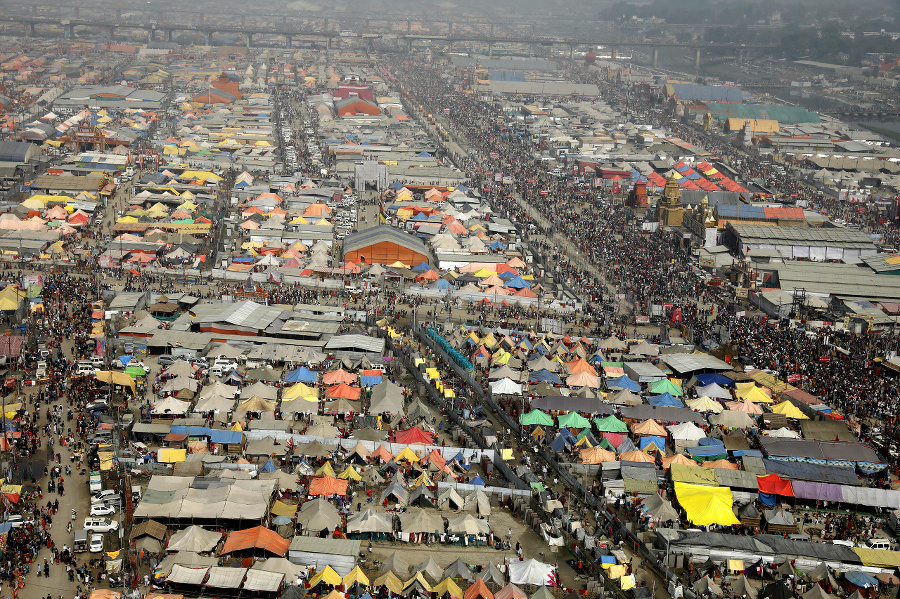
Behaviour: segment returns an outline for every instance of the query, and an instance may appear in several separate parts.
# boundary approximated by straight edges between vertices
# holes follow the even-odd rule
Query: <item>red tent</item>
[[[430,445],[434,443],[434,437],[433,433],[423,431],[417,427],[413,427],[406,430],[398,430],[393,433],[393,442],[408,445]]]

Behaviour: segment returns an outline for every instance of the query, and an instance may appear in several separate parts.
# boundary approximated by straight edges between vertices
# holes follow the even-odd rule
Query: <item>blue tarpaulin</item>
[[[703,373],[695,375],[702,386],[706,386],[714,383],[724,387],[734,386],[735,381],[720,373]]]
[[[664,407],[668,406],[673,407],[684,407],[684,404],[667,392],[660,395],[654,396],[650,398],[648,403],[652,406],[657,407]]]
[[[641,436],[640,439],[640,449],[642,450],[649,446],[651,443],[661,450],[665,448],[665,438],[661,436]]]
[[[555,373],[546,369],[541,369],[530,374],[529,378],[529,382],[534,383],[546,382],[552,384],[561,384],[561,378]]]
[[[285,377],[285,383],[295,383],[299,382],[310,383],[315,383],[318,377],[317,373],[309,369],[304,366],[294,370]]]
[[[623,376],[607,380],[607,387],[611,389],[615,388],[622,389],[626,389],[635,392],[641,392],[640,384],[623,375]]]

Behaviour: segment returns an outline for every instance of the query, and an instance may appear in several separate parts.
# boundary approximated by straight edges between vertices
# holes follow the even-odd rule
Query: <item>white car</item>
[[[109,504],[95,504],[90,507],[89,515],[93,517],[107,516],[110,515],[115,514],[117,510]]]
[[[114,489],[106,489],[95,494],[91,499],[91,505],[103,503],[112,497],[118,494]]]
[[[127,365],[127,367],[136,367],[140,368],[144,370],[144,372],[149,372],[149,368],[141,361],[130,361]]]
[[[99,553],[103,551],[104,547],[104,538],[102,534],[94,534],[90,536],[89,547],[89,551],[92,553]]]
[[[85,519],[83,528],[89,532],[106,532],[118,530],[119,522],[111,520],[107,518],[89,518]]]
[[[32,518],[16,514],[8,516],[7,523],[11,525],[12,528],[19,528],[26,525],[34,525],[34,519]]]

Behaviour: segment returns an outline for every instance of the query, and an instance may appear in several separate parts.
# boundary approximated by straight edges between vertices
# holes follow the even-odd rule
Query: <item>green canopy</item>
[[[616,449],[609,440],[605,437],[603,437],[599,443],[599,447],[615,452],[617,450]]]
[[[26,294],[28,299],[33,299],[38,297],[41,295],[43,288],[42,286],[34,285],[30,285],[27,289]]]
[[[583,429],[590,426],[590,421],[576,412],[570,412],[558,417],[559,427]]]
[[[599,432],[607,432],[624,433],[628,432],[628,428],[626,424],[618,419],[613,415],[610,415],[605,418],[595,418],[594,421]]]
[[[139,367],[125,367],[125,373],[134,378],[145,376],[147,372],[143,368]]]
[[[553,426],[554,422],[551,416],[540,410],[535,409],[530,412],[521,416],[520,417],[520,425],[538,425]]]
[[[664,379],[651,383],[650,392],[654,394],[662,394],[667,392],[673,396],[683,396],[682,388],[668,379]]]
[[[545,489],[544,485],[540,482],[531,482],[530,485],[533,490],[539,492],[543,492]]]

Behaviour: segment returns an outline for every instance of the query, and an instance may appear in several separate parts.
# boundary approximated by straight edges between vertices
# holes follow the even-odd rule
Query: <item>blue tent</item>
[[[845,579],[852,584],[859,587],[872,587],[877,588],[879,584],[877,580],[864,572],[853,570],[845,573]]]
[[[665,438],[660,436],[641,436],[640,439],[640,449],[642,450],[649,446],[652,442],[655,446],[660,449],[665,449]]]
[[[567,445],[574,445],[577,440],[568,429],[563,429],[557,437],[550,444],[553,451],[560,451]]]
[[[285,381],[287,383],[295,383],[299,382],[310,383],[315,383],[318,377],[317,373],[303,366],[292,371],[286,376]]]
[[[667,392],[660,395],[654,396],[649,399],[649,405],[656,407],[663,407],[667,406],[676,407],[684,407],[684,404]]]
[[[506,285],[507,287],[519,289],[526,287],[531,288],[531,283],[523,279],[519,276],[516,277],[507,282]]]
[[[451,286],[449,282],[445,279],[438,279],[435,284],[435,288],[441,290],[445,290],[450,289]]]
[[[506,247],[499,241],[495,241],[490,247],[491,250],[502,250]]]
[[[621,454],[630,451],[636,450],[637,448],[629,437],[625,437],[621,443],[616,449],[617,453]]]
[[[552,384],[563,384],[560,378],[557,374],[545,369],[541,369],[530,374],[529,378],[529,382],[534,383],[546,382]]]
[[[272,463],[270,459],[261,469],[264,472],[274,472],[276,469]]]
[[[413,267],[413,270],[422,271],[426,271],[431,270],[434,268],[433,267],[423,261]]]
[[[640,384],[630,379],[625,374],[623,376],[607,380],[607,387],[611,389],[616,388],[629,390],[633,392],[641,392]]]
[[[483,480],[477,473],[475,478],[469,481],[469,484],[473,485],[482,486],[486,486],[485,482]]]
[[[724,447],[724,443],[721,439],[712,437],[708,437],[699,439],[699,446],[719,446]]]
[[[727,458],[727,452],[723,445],[714,445],[710,446],[703,446],[687,447],[686,450],[691,457],[696,458],[702,458],[710,460],[723,459]]]
[[[456,186],[455,190],[457,190],[463,193],[467,192],[470,188],[463,184],[459,184],[461,185]]]
[[[133,356],[129,355],[124,355],[119,357],[120,362],[125,366],[133,359]]]
[[[17,428],[16,424],[11,420],[3,416],[0,420],[0,430],[4,430],[8,432],[16,432]]]
[[[402,189],[403,188],[403,184],[399,181],[395,181],[394,183],[389,186],[389,189],[394,191],[398,191]]]
[[[432,155],[427,152],[424,151],[417,154],[417,157],[432,157]]]
[[[706,386],[714,383],[724,387],[730,386],[734,386],[735,382],[734,380],[720,373],[703,373],[695,375],[701,386]]]
[[[420,212],[420,213],[414,216],[411,220],[416,221],[424,221],[428,219],[428,217],[424,215],[426,214]]]

